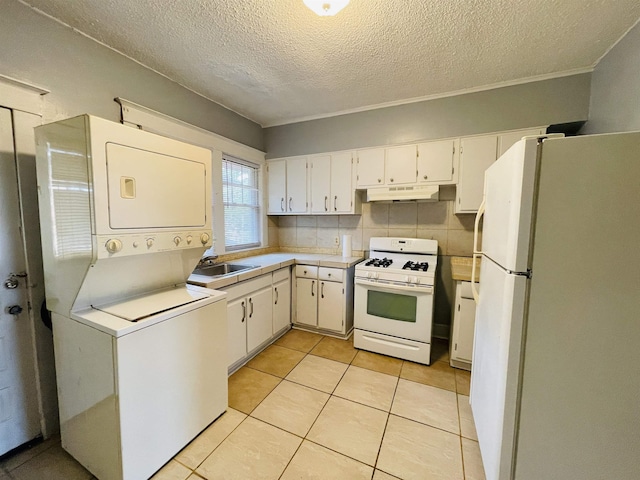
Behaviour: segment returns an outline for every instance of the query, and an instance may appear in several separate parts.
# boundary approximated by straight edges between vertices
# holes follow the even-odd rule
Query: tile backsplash
[[[404,202],[388,204],[376,203],[362,203],[362,215],[296,216],[269,217],[269,229],[270,245],[274,245],[277,233],[277,246],[286,247],[325,249],[338,253],[342,246],[335,244],[336,236],[341,243],[344,234],[352,235],[352,248],[355,252],[368,250],[370,237],[382,236],[436,239],[438,242],[440,255],[454,256],[471,256],[473,247],[473,229],[475,216],[471,214],[454,215],[455,189],[441,187],[440,201],[423,203],[411,202]]]

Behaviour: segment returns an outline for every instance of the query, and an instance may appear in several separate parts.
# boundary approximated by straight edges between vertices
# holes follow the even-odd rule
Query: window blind
[[[236,250],[260,246],[261,231],[260,220],[259,186],[258,177],[259,169],[257,165],[232,157],[224,155],[222,161],[223,202],[225,230],[225,243],[227,251]]]

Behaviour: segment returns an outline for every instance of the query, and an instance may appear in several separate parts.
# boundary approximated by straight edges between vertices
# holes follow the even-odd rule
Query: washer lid
[[[184,287],[174,289],[161,291],[130,298],[126,300],[93,307],[93,308],[118,317],[128,321],[134,322],[150,316],[210,297],[205,293],[191,290]]]

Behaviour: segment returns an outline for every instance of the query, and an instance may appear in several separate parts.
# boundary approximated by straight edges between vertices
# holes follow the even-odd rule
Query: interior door
[[[0,455],[38,436],[41,432],[33,348],[31,341],[31,328],[28,312],[28,296],[26,278],[21,276],[26,270],[24,247],[20,231],[20,212],[11,113],[9,109],[0,108],[0,244],[2,251],[0,258],[0,279],[3,283],[0,287]]]

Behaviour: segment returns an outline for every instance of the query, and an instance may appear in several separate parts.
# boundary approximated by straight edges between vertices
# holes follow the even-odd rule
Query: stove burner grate
[[[429,267],[429,263],[427,262],[417,262],[407,261],[402,268],[404,270],[420,271],[427,272]]]
[[[386,268],[390,266],[393,262],[393,260],[385,257],[386,258],[380,259],[374,258],[365,263],[365,266],[381,267]]]

